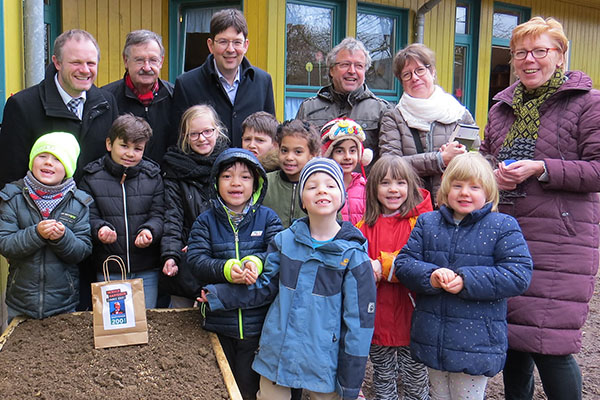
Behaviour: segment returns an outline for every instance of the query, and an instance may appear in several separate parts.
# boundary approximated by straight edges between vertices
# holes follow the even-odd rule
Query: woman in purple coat
[[[509,347],[504,373],[506,399],[532,399],[534,386],[533,369],[536,365],[548,399],[582,399],[582,379],[580,370],[572,354],[578,352],[581,346],[581,328],[585,321],[598,267],[599,227],[600,155],[600,92],[593,89],[591,79],[580,71],[563,71],[568,43],[560,23],[551,18],[536,17],[514,29],[510,43],[513,67],[519,80],[494,98],[497,102],[490,111],[481,152],[495,157],[498,163],[495,174],[501,193],[500,211],[516,217],[527,241],[534,263],[533,277],[529,289],[522,295],[508,301]]]

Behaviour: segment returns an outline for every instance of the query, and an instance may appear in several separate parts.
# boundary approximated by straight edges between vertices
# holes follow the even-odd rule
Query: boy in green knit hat
[[[89,205],[92,200],[88,194],[76,188],[73,178],[80,149],[77,141],[71,133],[54,132],[41,136],[34,144],[30,153],[29,170],[24,178],[6,185],[0,193],[0,254],[7,258],[9,265],[9,273],[6,296],[9,323],[18,314],[40,319],[57,314],[75,311],[79,298],[79,276],[77,264],[89,255],[92,249],[89,221]]]

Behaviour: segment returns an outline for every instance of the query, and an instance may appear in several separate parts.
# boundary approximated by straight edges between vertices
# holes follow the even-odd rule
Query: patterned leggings
[[[413,360],[408,346],[395,347],[375,345],[371,345],[369,356],[373,365],[373,386],[377,400],[399,400],[399,395],[406,400],[429,400],[429,388],[428,375],[426,366]],[[401,384],[401,393],[398,393],[398,378],[400,378]]]

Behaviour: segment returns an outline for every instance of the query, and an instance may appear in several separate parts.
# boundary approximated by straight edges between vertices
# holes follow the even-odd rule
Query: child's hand
[[[141,248],[145,248],[149,246],[152,243],[153,239],[152,233],[147,229],[143,229],[137,236],[134,243],[136,247]]]
[[[172,277],[173,276],[177,275],[178,271],[178,267],[174,259],[167,259],[164,264],[163,269],[162,271],[164,275]]]
[[[430,280],[432,287],[437,288],[444,288],[450,282],[457,276],[455,272],[447,268],[439,268],[434,271],[431,275]]]
[[[187,245],[183,247],[181,251],[184,253],[187,253],[188,249],[188,246]]]
[[[98,239],[104,244],[111,244],[115,242],[117,238],[117,233],[107,226],[104,226],[99,229],[98,234]]]
[[[456,294],[460,292],[464,287],[464,282],[461,276],[460,275],[456,275],[454,279],[449,282],[443,289],[452,294]]]
[[[55,221],[54,227],[54,231],[51,233],[50,238],[52,240],[57,240],[63,237],[65,233],[65,227],[61,222],[57,221]]]
[[[199,298],[198,296],[196,299],[197,302],[202,303],[208,303],[208,301],[206,297],[206,295],[208,292],[204,290],[201,290],[201,294]]]
[[[53,240],[51,235],[55,234],[56,228],[55,230],[56,220],[51,219],[47,219],[49,220],[43,220],[38,223],[36,228],[41,237],[47,240]]]
[[[373,260],[371,260],[374,276],[375,282],[379,282],[381,280],[382,276],[382,267],[381,262],[377,259]]]
[[[252,261],[245,261],[244,265],[245,283],[247,285],[251,285],[255,283],[258,277],[258,268],[254,262]]]
[[[231,279],[232,283],[241,284],[245,284],[245,277],[246,275],[240,264],[237,264],[237,263],[232,265],[231,270]]]

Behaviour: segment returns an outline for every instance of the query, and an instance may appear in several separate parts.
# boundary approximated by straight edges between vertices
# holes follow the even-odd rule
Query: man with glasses
[[[153,134],[146,147],[145,155],[160,164],[168,146],[175,143],[177,139],[177,128],[172,128],[170,124],[173,89],[173,85],[169,82],[159,78],[164,58],[164,49],[161,37],[157,34],[148,30],[137,30],[131,32],[127,35],[123,52],[125,71],[124,77],[105,86],[102,88],[111,92],[116,98],[120,114],[130,113],[136,116],[144,118],[152,128]]]
[[[189,107],[198,104],[210,104],[216,111],[226,128],[233,147],[241,147],[242,123],[247,116],[258,111],[264,111],[275,115],[274,99],[271,76],[264,71],[251,65],[245,56],[249,44],[247,23],[242,13],[235,9],[226,9],[213,14],[210,23],[210,38],[206,40],[210,53],[204,64],[179,76],[176,80],[174,94],[174,123],[178,125],[182,114]]]
[[[381,115],[391,107],[388,102],[375,96],[368,88],[365,82],[365,75],[371,64],[371,59],[369,53],[362,42],[352,37],[347,37],[330,51],[326,58],[331,84],[320,89],[315,97],[309,98],[303,101],[298,111],[296,118],[311,122],[320,129],[330,120],[345,116],[354,120],[362,126],[366,136],[364,147],[372,149],[374,156],[374,162],[378,157],[378,141]]]

